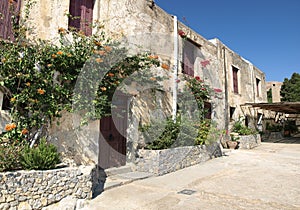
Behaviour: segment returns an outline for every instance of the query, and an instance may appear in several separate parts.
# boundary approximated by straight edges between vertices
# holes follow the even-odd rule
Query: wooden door
[[[99,159],[99,166],[104,169],[113,167],[117,167],[122,166],[126,164],[126,141],[127,119],[127,97],[119,97],[118,102],[117,109],[112,110],[114,113],[118,113],[117,115],[113,114],[113,116],[103,117],[100,121],[100,126]]]

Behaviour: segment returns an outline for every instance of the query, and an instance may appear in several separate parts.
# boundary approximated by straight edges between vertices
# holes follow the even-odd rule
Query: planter
[[[204,162],[215,157],[219,157],[222,156],[221,148],[220,147],[220,143],[215,143],[209,145],[187,146],[161,150],[148,150],[142,149],[138,151],[138,157],[136,161],[137,170],[143,172],[148,172],[152,173],[156,175],[161,175],[181,169],[187,167]]]
[[[251,135],[239,136],[239,148],[242,149],[251,149],[260,145],[261,143],[261,138],[260,134],[255,134]]]
[[[232,140],[225,142],[227,143],[227,147],[230,149],[237,149],[238,147],[239,142],[237,141],[230,141]]]

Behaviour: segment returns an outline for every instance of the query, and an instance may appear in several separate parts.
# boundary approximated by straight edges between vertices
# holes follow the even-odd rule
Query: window
[[[212,112],[211,103],[208,102],[204,102],[204,111],[205,117],[204,115],[205,119],[211,119]]]
[[[233,120],[234,114],[236,108],[234,107],[230,107],[230,120]]]
[[[257,78],[256,79],[256,90],[258,98],[260,95],[260,82],[261,80]]]
[[[233,66],[232,67],[233,82],[233,89],[234,93],[238,94],[239,93],[238,86],[238,73],[239,69]]]
[[[93,19],[93,14],[94,0],[70,0],[70,5],[69,10],[70,14],[69,23],[69,28],[74,29],[78,31],[83,31],[87,36],[92,35],[92,26],[91,26]]]
[[[245,126],[248,127],[249,125],[249,116],[247,114],[245,117]]]
[[[183,40],[183,64],[182,69],[183,67],[183,73],[190,76],[194,76],[194,65],[196,58],[196,52],[198,48],[197,47],[197,46],[190,41],[188,40]]]
[[[19,14],[20,10],[21,0],[14,0],[10,1],[6,0],[1,0],[0,3],[0,38],[5,39],[7,39],[13,41],[14,39],[13,26],[11,17],[14,15],[16,17],[14,20],[16,25],[17,23],[18,25],[19,18]]]

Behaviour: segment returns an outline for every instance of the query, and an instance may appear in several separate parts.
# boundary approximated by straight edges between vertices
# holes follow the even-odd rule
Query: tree
[[[293,73],[293,76],[292,74],[291,79],[285,78],[282,86],[281,89],[280,93],[282,97],[281,101],[294,102],[300,101],[300,74],[298,73]]]

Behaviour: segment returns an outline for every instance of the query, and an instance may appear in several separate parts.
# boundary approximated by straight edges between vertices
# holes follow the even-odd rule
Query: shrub
[[[23,145],[17,142],[11,143],[5,142],[1,141],[3,142],[0,142],[0,172],[6,171],[10,171],[14,170],[21,169],[20,160],[20,153],[24,147]]]
[[[241,135],[249,135],[257,133],[256,131],[250,128],[245,126],[245,124],[244,126],[240,120],[238,121],[236,121],[233,126],[232,131],[237,133]]]
[[[60,157],[55,146],[46,142],[45,138],[42,138],[40,143],[38,146],[31,148],[28,146],[26,146],[21,154],[21,165],[22,165],[24,169],[28,169],[31,170],[33,169],[38,170],[42,170],[53,169],[60,161]]]
[[[214,142],[220,138],[221,131],[217,129],[213,123],[208,119],[200,121],[200,123],[196,123],[186,119],[182,116],[179,115],[175,123],[170,117],[164,124],[160,121],[154,123],[150,125],[140,128],[140,131],[142,131],[146,141],[146,149],[158,150],[163,149],[167,149],[172,147],[189,146],[208,144]]]

